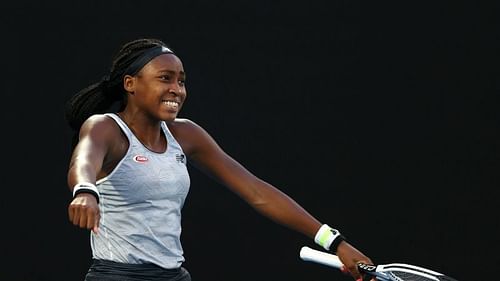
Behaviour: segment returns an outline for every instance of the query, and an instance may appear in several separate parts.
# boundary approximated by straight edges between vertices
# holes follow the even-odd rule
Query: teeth
[[[176,107],[178,106],[178,103],[173,101],[163,101],[163,103],[169,106]]]

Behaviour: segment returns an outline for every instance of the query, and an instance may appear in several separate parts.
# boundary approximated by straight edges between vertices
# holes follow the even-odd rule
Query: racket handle
[[[338,257],[338,256],[325,252],[313,249],[309,247],[305,246],[303,246],[300,251],[300,258],[305,261],[308,261],[317,263],[336,268],[341,270],[342,269],[344,265],[343,264]]]

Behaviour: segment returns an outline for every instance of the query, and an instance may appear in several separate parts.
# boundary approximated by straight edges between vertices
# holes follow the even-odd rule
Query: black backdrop
[[[65,211],[71,198],[65,182],[71,134],[63,119],[63,103],[78,90],[100,78],[109,67],[111,56],[123,42],[140,37],[157,37],[168,43],[182,59],[188,75],[188,99],[181,114],[203,125],[227,151],[255,174],[280,188],[322,221],[341,229],[353,244],[377,262],[403,262],[417,264],[447,273],[462,281],[493,278],[499,232],[498,199],[495,194],[499,172],[497,78],[492,70],[498,48],[493,22],[494,10],[476,3],[425,1],[301,1],[90,1],[55,3],[17,1],[4,7],[2,16],[4,67],[2,125],[3,169],[5,182],[1,199],[3,264],[0,270],[0,280],[81,280],[91,260],[88,233],[70,225]],[[191,168],[192,187],[184,209],[183,236],[186,264],[195,280],[352,280],[335,270],[303,262],[297,257],[301,245],[314,246],[311,240],[261,217],[233,194],[197,171]]]

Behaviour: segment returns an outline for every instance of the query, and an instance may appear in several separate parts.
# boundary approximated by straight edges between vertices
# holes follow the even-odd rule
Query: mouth
[[[174,109],[178,109],[179,107],[179,102],[175,101],[166,100],[162,100],[162,104],[163,104],[169,107],[170,108]]]

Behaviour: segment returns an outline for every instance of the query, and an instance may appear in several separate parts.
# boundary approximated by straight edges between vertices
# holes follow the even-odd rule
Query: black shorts
[[[153,264],[128,264],[111,261],[94,259],[85,277],[85,281],[191,281],[191,277],[189,273],[185,268],[181,267],[173,269],[165,269]]]

